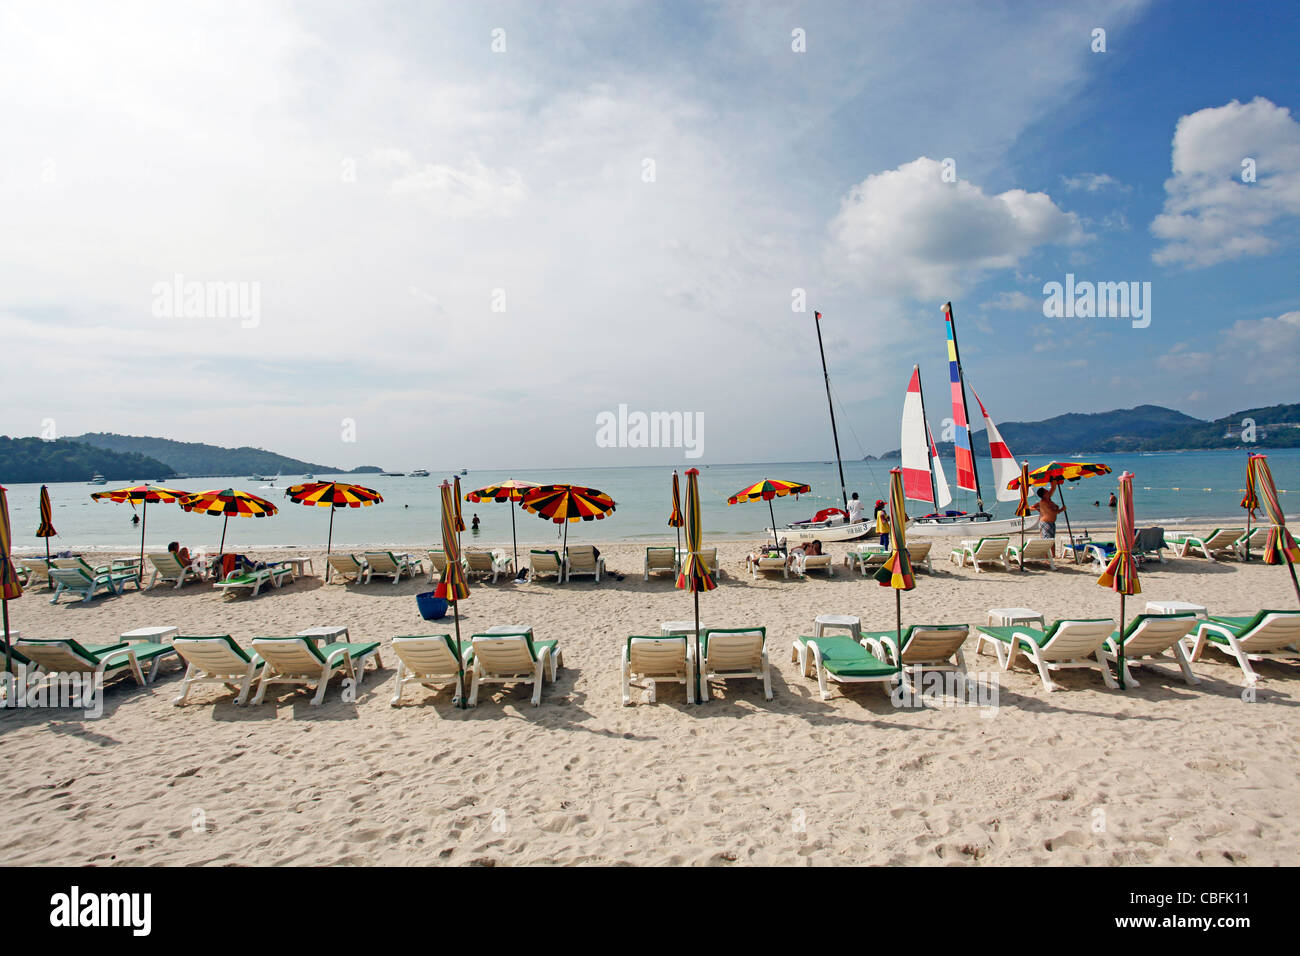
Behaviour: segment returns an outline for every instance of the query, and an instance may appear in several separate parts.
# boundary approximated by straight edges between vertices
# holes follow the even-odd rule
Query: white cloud
[[[1036,298],[1018,290],[1002,292],[980,307],[982,311],[996,310],[1005,311],[1028,311],[1041,310],[1043,303],[1042,297]]]
[[[1218,334],[1217,347],[1212,351],[1198,351],[1188,342],[1177,343],[1169,352],[1157,358],[1157,364],[1166,371],[1198,375],[1214,368],[1252,390],[1257,396],[1261,388],[1280,385],[1288,390],[1294,388],[1295,356],[1300,354],[1300,311],[1291,311],[1277,316],[1238,320]],[[1292,391],[1277,394],[1277,401],[1284,401],[1291,397]],[[1258,399],[1258,404],[1270,404],[1265,399]]]
[[[1059,208],[1046,193],[1012,189],[992,196],[968,181],[944,182],[942,162],[923,156],[895,169],[875,174],[853,187],[830,226],[830,267],[846,280],[858,281],[874,289],[929,298],[955,294],[964,282],[991,270],[1014,268],[1037,247],[1052,244],[1075,245],[1088,239],[1075,215]]]
[[[397,149],[378,150],[374,156],[379,166],[396,171],[388,189],[393,196],[416,198],[430,213],[456,218],[484,215],[502,217],[510,215],[527,197],[528,192],[520,172],[509,168],[495,170],[488,167],[475,156],[468,156],[460,167],[444,164],[418,164],[408,151]]]
[[[1107,188],[1114,188],[1120,191],[1128,192],[1129,188],[1108,174],[1086,172],[1071,176],[1060,176],[1062,183],[1068,191],[1085,191],[1091,193],[1095,193]]]
[[[1268,254],[1278,246],[1271,229],[1286,218],[1300,216],[1300,126],[1287,110],[1259,96],[1245,105],[1235,100],[1224,106],[1209,108],[1181,117],[1176,125],[1172,153],[1173,176],[1164,183],[1167,196],[1162,212],[1152,221],[1151,232],[1166,243],[1152,255],[1155,262],[1199,267],[1239,258]],[[1243,161],[1253,160],[1256,182],[1243,182]]]

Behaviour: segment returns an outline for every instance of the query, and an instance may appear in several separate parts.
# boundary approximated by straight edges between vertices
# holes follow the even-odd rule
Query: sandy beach
[[[880,686],[837,688],[826,702],[790,661],[790,644],[821,612],[859,615],[866,630],[893,627],[894,593],[845,570],[836,544],[834,577],[751,580],[742,561],[752,542],[707,541],[721,549],[721,585],[699,599],[706,626],[766,625],[773,668],[774,701],[764,700],[759,680],[716,684],[709,704],[688,707],[682,688],[661,684],[658,703],[621,706],[618,653],[627,634],[658,634],[659,622],[690,617],[692,600],[664,575],[643,583],[641,546],[613,545],[601,550],[623,580],[476,584],[461,617],[465,636],[494,624],[523,623],[562,643],[565,665],[534,708],[524,686],[485,689],[475,710],[454,709],[451,691],[408,690],[403,707],[390,707],[396,658],[385,646],[381,671],[367,673],[357,702],[344,704],[336,677],[321,708],[310,707],[307,692],[286,688],[262,706],[237,707],[224,687],[200,686],[183,708],[173,706],[182,670],[168,664],[148,690],[128,680],[109,684],[102,719],[51,710],[0,710],[7,769],[0,784],[0,851],[10,864],[892,864],[1297,864],[1300,840],[1290,820],[1300,789],[1300,749],[1290,723],[1300,699],[1300,667],[1264,663],[1254,701],[1243,700],[1240,669],[1213,652],[1193,667],[1202,684],[1190,688],[1175,676],[1139,671],[1140,689],[1107,690],[1095,670],[1062,673],[1063,690],[1046,694],[1034,669],[1023,665],[998,676],[998,707],[894,707]],[[427,579],[342,586],[321,583],[322,553],[315,552],[315,576],[253,598],[226,599],[203,583],[52,606],[41,588],[10,604],[12,626],[26,635],[103,643],[136,626],[174,624],[185,634],[284,635],[317,624],[344,624],[356,641],[451,630],[418,617],[413,595],[428,588]],[[984,623],[989,607],[1030,606],[1047,616],[1118,616],[1118,595],[1097,586],[1094,568],[979,573],[947,563],[947,542],[938,541],[935,565],[903,599],[904,622]],[[1286,568],[1189,558],[1143,566],[1133,612],[1150,600],[1192,600],[1221,615],[1295,606]],[[971,671],[996,672],[995,657],[974,657],[974,630],[965,648]]]

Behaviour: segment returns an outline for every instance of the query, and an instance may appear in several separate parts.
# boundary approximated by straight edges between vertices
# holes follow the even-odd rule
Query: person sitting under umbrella
[[[191,566],[192,558],[187,548],[182,548],[177,541],[172,541],[167,545],[167,550],[175,555],[177,560],[183,567],[188,568]]]

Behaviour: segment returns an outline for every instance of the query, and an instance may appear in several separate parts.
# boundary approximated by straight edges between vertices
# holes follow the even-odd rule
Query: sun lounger
[[[686,635],[669,636],[629,636],[622,652],[622,704],[627,707],[632,703],[631,686],[645,687],[645,702],[652,703],[656,702],[656,686],[658,682],[684,683],[687,702],[694,703],[695,665],[693,650]]]
[[[1161,563],[1165,563],[1163,549],[1169,547],[1165,539],[1164,528],[1156,526],[1136,530],[1133,553],[1139,562],[1153,558],[1157,559]]]
[[[795,558],[793,569],[798,576],[805,576],[809,571],[818,570],[825,571],[829,577],[833,575],[833,567],[832,558],[830,554],[812,555],[805,554]]]
[[[185,704],[192,686],[202,683],[220,683],[237,692],[236,705],[246,704],[254,680],[259,676],[265,664],[259,654],[248,652],[238,645],[230,635],[216,636],[177,636],[173,641],[173,645],[187,666],[180,694],[172,701],[177,707]]]
[[[51,566],[45,559],[21,559],[20,564],[20,569],[28,574],[29,584],[24,584],[24,587],[33,587],[38,584],[44,584],[48,587],[54,586],[49,574]]]
[[[1203,535],[1188,533],[1168,535],[1171,544],[1177,551],[1178,557],[1183,558],[1188,556],[1189,552],[1198,551],[1210,561],[1216,561],[1216,556],[1220,557],[1236,554],[1235,544],[1244,534],[1244,528],[1227,529],[1217,528],[1210,533]]]
[[[979,654],[986,642],[994,647],[1002,670],[1008,670],[1022,653],[1036,665],[1045,690],[1049,692],[1061,688],[1050,679],[1050,671],[1074,668],[1099,668],[1107,688],[1118,688],[1100,650],[1116,626],[1112,619],[1064,619],[1053,622],[1045,631],[1025,625],[1005,626],[980,626],[975,652]]]
[[[1053,542],[1049,540],[1040,538],[1027,538],[1022,552],[1018,541],[1012,541],[1008,543],[1003,559],[1004,567],[1009,570],[1013,562],[1023,571],[1025,563],[1046,563],[1050,569],[1055,569],[1055,560],[1053,556]]]
[[[567,566],[566,579],[571,581],[575,575],[594,576],[595,583],[599,583],[601,578],[605,573],[605,557],[596,555],[594,546],[569,546],[566,551]]]
[[[900,677],[901,669],[878,658],[850,635],[834,634],[817,637],[801,636],[792,643],[792,660],[798,662],[800,673],[807,678],[816,678],[822,700],[830,699],[828,680],[843,684],[858,683],[881,683],[888,694]]]
[[[1248,543],[1252,551],[1262,551],[1265,546],[1270,525],[1255,525],[1249,533],[1249,543],[1247,539],[1248,535],[1244,533],[1234,542],[1233,548],[1238,557],[1245,558]]]
[[[496,583],[499,575],[513,576],[513,559],[501,549],[465,549],[464,556],[467,574],[482,577],[491,576],[492,583]]]
[[[752,578],[757,579],[760,573],[780,572],[784,578],[788,579],[789,573],[786,556],[781,554],[765,555],[749,562]]]
[[[213,588],[229,594],[241,589],[250,591],[252,596],[256,596],[264,586],[269,585],[279,589],[285,578],[292,577],[292,571],[286,567],[274,567],[245,572],[232,571],[224,580],[214,583]]]
[[[768,701],[772,699],[770,664],[766,643],[766,627],[747,628],[703,628],[700,633],[700,654],[699,669],[702,697],[707,702],[711,695],[709,681],[715,679],[725,681],[740,678],[760,678],[763,682],[764,695]]]
[[[394,637],[391,647],[398,658],[395,689],[390,705],[399,706],[406,686],[412,683],[435,689],[441,684],[455,683],[453,702],[459,703],[463,692],[461,669],[456,656],[456,644],[450,634]],[[467,659],[470,655],[472,642],[462,641],[462,651]],[[471,665],[466,664],[463,669],[468,673]]]
[[[100,675],[104,679],[129,672],[141,687],[152,683],[163,660],[177,655],[174,645],[143,642],[130,643],[120,642],[104,645],[84,645],[73,639],[24,639],[20,640],[13,646],[54,679],[55,675],[75,672]],[[145,664],[149,665],[148,675],[143,674],[141,667]]]
[[[151,577],[146,589],[153,589],[160,581],[166,583],[174,583],[174,588],[179,589],[185,582],[202,580],[202,574],[194,568],[182,565],[175,553],[169,551],[160,553],[150,553],[146,556],[153,568]]]
[[[960,566],[964,567],[968,559],[978,573],[982,572],[981,562],[987,564],[997,561],[1002,561],[1009,540],[1005,537],[988,537],[979,539],[973,544],[964,544],[951,551],[950,560]]]
[[[394,584],[399,583],[403,575],[412,576],[423,571],[423,561],[409,554],[396,554],[390,551],[367,551],[364,556],[370,571],[370,576],[381,575],[386,575],[392,578]]]
[[[962,647],[969,633],[969,627],[964,624],[944,625],[909,625],[901,631],[901,661],[899,656],[898,635],[895,630],[864,632],[861,637],[862,644],[882,661],[894,665],[901,665],[906,674],[932,670],[952,671],[964,675],[967,669]]]
[[[535,581],[538,575],[550,574],[556,576],[557,583],[564,584],[567,568],[567,563],[557,550],[531,549],[529,556],[529,582]]]
[[[1198,624],[1194,614],[1185,613],[1174,615],[1137,614],[1125,627],[1123,641],[1125,658],[1124,679],[1126,688],[1140,686],[1131,673],[1130,668],[1140,666],[1148,661],[1162,659],[1165,651],[1172,650],[1186,684],[1196,684],[1200,682],[1192,673],[1182,640]],[[1102,646],[1101,651],[1104,659],[1118,664],[1120,634],[1115,630]]]
[[[536,641],[526,632],[512,634],[498,633],[472,635],[473,668],[469,700],[469,706],[477,706],[479,686],[483,684],[531,683],[533,687],[532,702],[534,706],[539,705],[547,669],[552,683],[556,679],[558,667],[562,664],[562,652],[556,640]]]
[[[923,568],[929,573],[933,573],[931,553],[932,547],[932,542],[923,540],[908,541],[906,548],[908,552],[910,561],[915,572]]]
[[[890,553],[888,550],[881,550],[874,548],[863,548],[845,553],[844,562],[851,572],[855,567],[859,568],[864,578],[885,563]]]
[[[1245,685],[1252,685],[1261,678],[1251,666],[1251,662],[1300,660],[1300,611],[1263,610],[1251,617],[1212,616],[1207,620],[1199,621],[1187,640],[1191,645],[1190,661],[1198,661],[1206,647],[1212,646],[1235,659],[1243,671]]]
[[[324,698],[330,678],[338,672],[355,681],[354,687],[360,689],[366,662],[373,659],[376,669],[382,666],[378,642],[333,643],[319,649],[315,642],[304,637],[254,637],[253,648],[266,662],[253,703],[259,705],[263,702],[267,689],[274,684],[301,684],[317,688],[310,705],[318,706]]]
[[[1073,545],[1066,544],[1063,548],[1063,560],[1068,559],[1073,561],[1077,555],[1081,558],[1092,562],[1096,568],[1103,571],[1116,552],[1116,545],[1109,541],[1092,541],[1081,541]]]
[[[331,553],[328,557],[327,581],[337,578],[345,583],[350,579],[360,584],[368,583],[371,575],[371,570],[366,561],[348,553]]]
[[[139,575],[135,572],[120,571],[116,572],[105,570],[101,572],[87,571],[80,567],[61,568],[55,567],[49,570],[50,579],[55,586],[55,592],[50,603],[57,604],[63,592],[67,591],[81,595],[83,603],[92,600],[101,589],[115,595],[120,595],[128,582],[134,581],[139,588]]]
[[[678,571],[677,550],[673,545],[664,547],[646,547],[645,554],[644,581],[648,582],[652,573],[663,571],[668,571],[675,575]]]

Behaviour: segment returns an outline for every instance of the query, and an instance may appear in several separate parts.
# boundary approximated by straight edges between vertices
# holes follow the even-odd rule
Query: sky
[[[1300,74],[1293,61],[1300,24],[1294,5],[1179,3],[383,3],[307,2],[79,3],[46,0],[0,6],[0,367],[5,385],[0,434],[68,437],[95,430],[262,448],[329,465],[412,469],[561,467],[829,459],[833,454],[813,311],[821,322],[845,458],[897,448],[903,397],[912,366],[919,363],[935,433],[949,414],[942,303],[952,300],[967,380],[999,422],[1158,403],[1207,419],[1256,406],[1298,401],[1300,194]],[[693,459],[681,448],[604,447],[596,423],[619,410],[680,412],[701,424]],[[1048,317],[1046,285],[1133,282],[1150,297],[1148,317]]]

